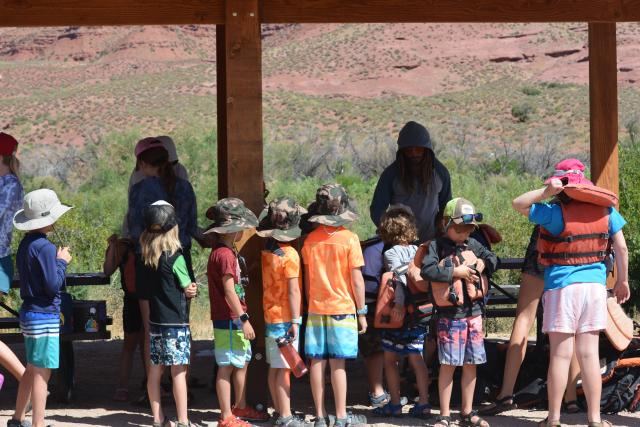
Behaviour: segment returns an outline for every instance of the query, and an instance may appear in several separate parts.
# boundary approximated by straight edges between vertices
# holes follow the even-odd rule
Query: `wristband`
[[[300,317],[296,319],[292,319],[291,322],[292,324],[301,325],[302,323],[302,318]]]
[[[361,309],[357,310],[357,312],[356,312],[358,316],[365,315],[369,314],[368,313],[368,306],[366,305]]]

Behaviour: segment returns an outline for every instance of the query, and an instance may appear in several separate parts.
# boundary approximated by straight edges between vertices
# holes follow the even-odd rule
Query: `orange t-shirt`
[[[288,294],[288,279],[297,278],[300,285],[300,259],[296,250],[291,245],[279,243],[272,248],[267,248],[261,252],[263,289],[263,304],[265,323],[279,323],[290,322],[292,318]]]
[[[309,281],[308,312],[314,314],[331,315],[354,314],[356,309],[351,280],[351,270],[364,266],[364,261],[359,240],[356,234],[342,227],[333,227],[321,225],[309,234],[304,243],[302,250],[302,255]]]

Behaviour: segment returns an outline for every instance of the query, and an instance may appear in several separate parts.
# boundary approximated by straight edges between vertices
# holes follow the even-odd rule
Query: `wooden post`
[[[219,197],[237,197],[243,200],[248,208],[258,215],[263,208],[263,163],[262,118],[261,29],[259,15],[259,0],[225,0],[225,24],[216,26],[217,72],[218,144],[218,179]],[[256,333],[256,338],[252,344],[254,356],[250,363],[247,384],[248,400],[253,404],[261,403],[266,407],[269,396],[266,379],[267,369],[264,348],[264,319],[262,303],[262,286],[260,274],[260,251],[263,244],[262,240],[252,233],[246,233],[238,246],[247,263],[249,271],[250,284],[246,294],[251,321]]]
[[[595,184],[618,193],[619,189],[618,164],[618,113],[617,80],[616,27],[616,23],[589,23],[589,79],[590,101],[590,140],[591,162],[591,176]]]

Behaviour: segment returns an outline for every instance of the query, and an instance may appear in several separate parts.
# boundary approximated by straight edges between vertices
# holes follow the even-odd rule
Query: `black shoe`
[[[7,421],[7,427],[30,427],[32,426],[31,422],[25,419],[26,420],[20,421],[12,418]]]

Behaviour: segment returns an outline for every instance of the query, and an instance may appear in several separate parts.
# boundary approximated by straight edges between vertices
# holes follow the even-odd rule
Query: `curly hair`
[[[406,244],[410,244],[418,239],[417,228],[414,215],[405,208],[390,208],[382,217],[380,223],[379,232],[382,239],[385,244],[393,245]]]

